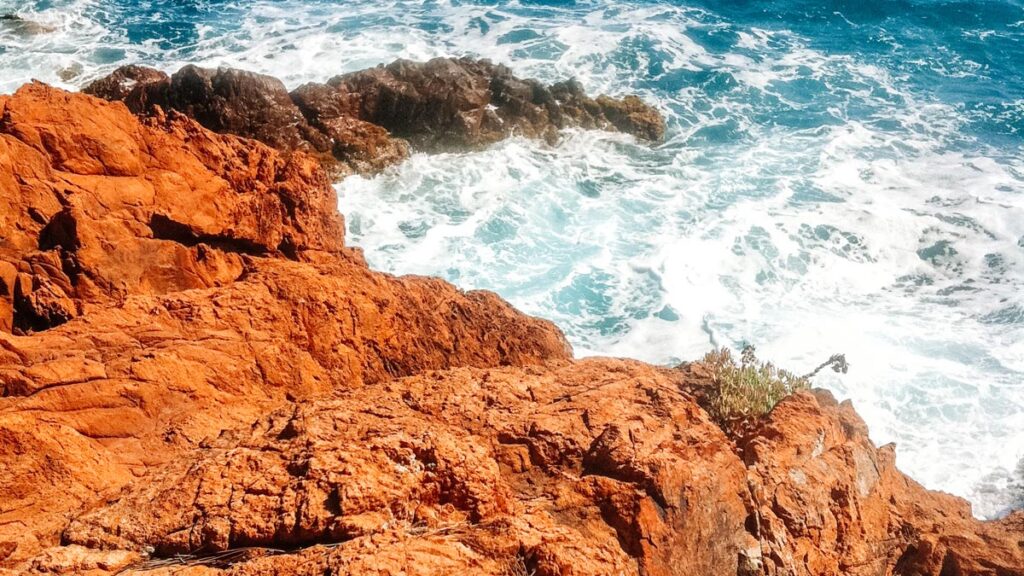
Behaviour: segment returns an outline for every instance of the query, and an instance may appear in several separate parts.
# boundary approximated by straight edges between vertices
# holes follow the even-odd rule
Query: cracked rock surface
[[[728,437],[699,405],[708,370],[697,363],[673,369],[608,358],[577,360],[557,327],[519,313],[491,292],[463,292],[438,279],[388,276],[368,269],[357,250],[346,247],[336,198],[318,158],[282,145],[282,152],[253,140],[214,132],[172,108],[137,118],[127,105],[33,84],[0,99],[0,574],[321,575],[411,574],[576,575],[1024,575],[1024,513],[996,522],[977,522],[963,499],[925,490],[894,467],[894,446],[874,447],[853,407],[820,390],[792,395],[742,437]],[[418,71],[379,69],[370,79],[341,81],[361,109],[395,86],[417,85]]]
[[[410,142],[414,148],[429,151],[458,151],[478,148],[517,134],[557,142],[559,129],[574,127],[619,131],[653,142],[663,139],[665,126],[661,113],[635,96],[589,98],[579,83],[570,80],[547,86],[533,79],[519,79],[507,67],[484,60],[465,58],[436,58],[427,62],[399,60],[389,65],[338,76],[325,83],[307,83],[290,92],[277,78],[232,68],[206,69],[189,65],[170,76],[148,67],[127,65],[85,87],[85,92],[108,100],[124,102],[133,112],[144,116],[173,109],[192,118],[211,131],[253,138],[284,151],[300,150],[317,157],[332,174],[375,173],[408,157]]]

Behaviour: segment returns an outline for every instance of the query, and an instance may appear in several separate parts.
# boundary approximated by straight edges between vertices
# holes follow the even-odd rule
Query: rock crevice
[[[345,246],[336,196],[319,161],[283,140],[280,151],[254,140],[213,132],[185,114],[208,114],[159,106],[139,118],[122,105],[33,83],[0,102],[0,574],[381,575],[387,574],[684,575],[1024,575],[1024,514],[989,523],[975,521],[965,501],[926,490],[896,470],[893,446],[874,447],[853,408],[820,391],[790,396],[740,438],[728,437],[699,405],[700,366],[671,369],[613,358],[576,360],[561,333],[550,323],[523,315],[491,292],[464,292],[438,279],[390,276],[367,269],[358,251]],[[403,63],[333,80],[331,91],[305,86],[302,97],[336,106],[312,121],[324,126],[354,109],[381,122],[394,111],[426,126],[418,145],[482,143],[496,134],[476,111],[484,93],[500,119],[503,105],[541,138],[559,113],[613,123],[635,122],[633,104],[584,100],[572,86],[543,88],[483,62],[445,61],[420,65]],[[221,78],[194,68],[178,82],[204,97],[233,94],[256,98],[280,85],[233,73]],[[173,84],[173,78],[139,69],[104,87],[133,107],[168,97],[138,87]],[[423,93],[422,83],[443,72],[467,99],[451,94],[451,108],[438,109]],[[254,128],[272,116],[219,116]]]

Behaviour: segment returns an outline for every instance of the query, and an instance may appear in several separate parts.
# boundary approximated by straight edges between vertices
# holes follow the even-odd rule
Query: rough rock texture
[[[633,95],[620,100],[604,96],[593,99],[587,97],[578,81],[569,81],[547,86],[535,80],[516,78],[509,68],[485,60],[437,58],[424,63],[400,60],[389,65],[332,78],[328,83],[354,100],[359,118],[382,126],[422,147],[433,150],[457,149],[485,145],[516,134],[555,141],[558,129],[573,126],[623,131],[655,142],[664,136],[664,121],[658,112]]]
[[[995,575],[1024,574],[1024,537],[1012,519],[986,525],[973,519],[968,502],[946,494],[927,491],[895,468],[895,446],[874,447],[868,438],[866,426],[847,401],[839,405],[827,392],[817,390],[813,396],[805,392],[780,403],[759,430],[744,440],[742,450],[749,473],[751,495],[757,503],[753,513],[764,554],[764,564],[769,574],[814,574]]]
[[[593,361],[551,369],[466,369],[422,375],[350,392],[337,398],[289,408],[260,421],[236,437],[226,437],[148,483],[70,524],[65,540],[98,548],[135,549],[151,544],[159,555],[250,546],[300,547],[331,542],[353,543],[326,555],[319,549],[294,566],[304,574],[361,573],[354,567],[373,565],[376,551],[418,540],[447,546],[456,565],[496,574],[520,557],[537,574],[611,574],[625,572],[665,573],[678,558],[701,573],[736,564],[738,551],[757,543],[744,531],[743,468],[721,433],[694,404],[686,402],[667,374],[647,366],[621,361]],[[405,563],[417,565],[415,546],[402,563],[375,567],[383,573],[395,573]]]
[[[42,85],[29,85],[0,101],[0,295],[0,328],[22,331],[45,329],[65,322],[95,305],[106,306],[133,294],[156,294],[229,284],[244,272],[243,256],[280,254],[292,258],[305,251],[340,252],[343,248],[343,223],[335,208],[337,199],[318,163],[303,155],[283,156],[269,147],[214,134],[184,116],[158,117],[143,125],[118,105],[99,105],[91,98],[56,92]]]
[[[157,98],[155,104],[161,104],[166,98],[166,87],[170,81],[170,77],[165,73],[155,69],[138,65],[126,65],[120,67],[110,74],[89,84],[83,91],[89,94],[111,101],[123,101],[134,113],[141,113],[150,109],[151,104],[148,98],[151,94]]]
[[[109,100],[123,101],[136,114],[150,114],[159,109],[181,111],[212,131],[254,138],[281,150],[301,150],[317,156],[332,172],[374,173],[405,158],[409,151],[404,137],[426,150],[456,150],[477,147],[517,134],[555,141],[559,129],[571,126],[616,130],[657,142],[664,136],[664,122],[659,113],[633,95],[618,100],[607,96],[589,99],[578,83],[570,81],[547,87],[536,81],[517,79],[508,68],[483,60],[438,58],[425,63],[400,60],[390,65],[334,78],[327,84],[309,83],[289,93],[280,81],[269,76],[226,68],[211,70],[188,65],[171,76],[140,66],[125,66],[86,87],[84,92]]]
[[[355,109],[350,98],[323,84],[308,83],[293,91],[290,96],[311,127],[326,137],[329,148],[323,148],[336,158],[344,160],[354,172],[373,173],[405,159],[409,152],[408,145],[404,140],[392,137],[386,129],[361,119],[353,113]]]
[[[384,574],[603,575],[1024,575],[1024,512],[992,524],[975,521],[963,500],[925,490],[895,469],[892,446],[874,447],[853,408],[820,391],[791,396],[742,438],[728,438],[699,405],[700,365],[671,370],[613,358],[572,361],[570,349],[553,325],[521,315],[490,292],[464,293],[437,279],[393,277],[368,270],[356,251],[344,247],[333,193],[316,161],[300,153],[283,156],[259,143],[211,133],[188,118],[172,114],[138,121],[124,106],[32,84],[0,102],[0,304],[6,323],[0,331],[0,574],[350,575]]]
[[[334,116],[329,97],[311,101],[302,99],[303,91],[297,91],[295,101],[281,82],[274,77],[228,68],[214,70],[188,65],[171,76],[147,67],[128,65],[120,68],[86,87],[83,92],[113,101],[123,101],[134,113],[145,116],[174,110],[194,119],[203,126],[216,132],[253,138],[283,151],[302,150],[316,157],[335,173],[372,172],[404,159],[408,153],[406,142],[391,137],[385,129],[348,116],[343,121]]]
[[[13,96],[0,98],[0,313],[0,536],[0,557],[20,557],[57,542],[67,514],[208,436],[250,420],[283,401],[446,366],[522,364],[569,356],[562,334],[549,324],[524,318],[491,293],[463,293],[436,279],[392,277],[368,271],[358,253],[344,249],[334,193],[316,161],[298,154],[285,159],[264,145],[211,133],[184,116],[142,124],[122,106],[31,84]]]

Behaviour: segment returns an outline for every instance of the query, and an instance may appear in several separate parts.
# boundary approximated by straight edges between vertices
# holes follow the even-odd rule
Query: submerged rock
[[[562,334],[550,323],[520,314],[491,292],[463,292],[440,280],[373,273],[344,242],[336,196],[318,162],[304,154],[283,154],[258,142],[212,132],[178,112],[138,119],[122,106],[36,84],[0,98],[0,500],[0,574],[290,574],[695,575],[1024,575],[1024,513],[991,523],[976,521],[962,499],[926,490],[896,470],[893,446],[874,447],[853,408],[820,391],[791,395],[740,438],[728,438],[695,399],[706,378],[700,365],[670,369],[617,359],[574,360]],[[354,100],[305,86],[298,99],[311,126],[350,117]],[[224,95],[206,75],[195,71],[196,91]],[[129,95],[150,76],[131,71]],[[103,89],[118,94],[123,78]],[[233,75],[222,86],[252,79]]]
[[[0,29],[5,29],[17,35],[24,36],[32,36],[50,33],[56,30],[53,26],[27,19],[16,14],[6,13],[8,14],[0,14]]]
[[[122,101],[136,114],[147,115],[158,109],[182,112],[212,131],[254,138],[283,151],[302,150],[317,156],[329,169],[343,172],[374,173],[409,156],[408,139],[415,147],[429,151],[473,149],[518,134],[554,142],[560,129],[573,126],[619,131],[657,142],[664,136],[664,122],[659,113],[635,96],[588,98],[579,84],[571,81],[547,87],[536,81],[516,78],[508,68],[483,60],[439,58],[423,63],[401,60],[389,65],[334,78],[326,84],[308,83],[289,93],[280,81],[268,76],[226,68],[211,70],[188,65],[170,77],[158,71],[140,66],[125,66],[84,88],[85,92],[105,99]]]

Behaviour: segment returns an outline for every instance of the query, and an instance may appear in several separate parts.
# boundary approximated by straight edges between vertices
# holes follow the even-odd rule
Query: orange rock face
[[[346,250],[334,193],[317,162],[301,155],[286,157],[257,143],[216,135],[179,116],[144,126],[122,106],[34,85],[1,100],[3,236],[0,253],[4,282],[0,364],[0,554],[11,561],[58,542],[68,513],[147,472],[156,461],[167,461],[203,439],[248,422],[280,404],[429,369],[532,363],[569,356],[569,347],[553,325],[523,317],[491,293],[463,293],[436,279],[392,277],[367,270],[357,252]]]
[[[32,84],[0,102],[0,574],[284,574],[703,575],[1024,575],[1024,514],[985,524],[972,519],[967,502],[922,488],[895,469],[892,447],[875,448],[853,409],[823,392],[798,394],[784,401],[744,438],[728,438],[694,399],[699,370],[662,368],[612,358],[574,361],[562,334],[549,323],[524,316],[490,292],[462,292],[437,279],[390,276],[368,270],[357,251],[345,247],[335,196],[317,160],[207,130],[177,114],[139,122],[123,105]]]
[[[185,117],[162,118],[144,126],[118,105],[100,105],[93,99],[54,91],[41,85],[31,85],[0,101],[0,177],[3,236],[0,246],[4,291],[10,298],[0,325],[20,331],[39,330],[58,325],[96,305],[103,307],[135,294],[162,294],[186,289],[228,285],[243,273],[243,255],[283,255],[293,258],[305,251],[340,253],[343,248],[343,223],[335,208],[335,196],[317,163],[301,155],[283,157],[270,148],[211,133]]]

